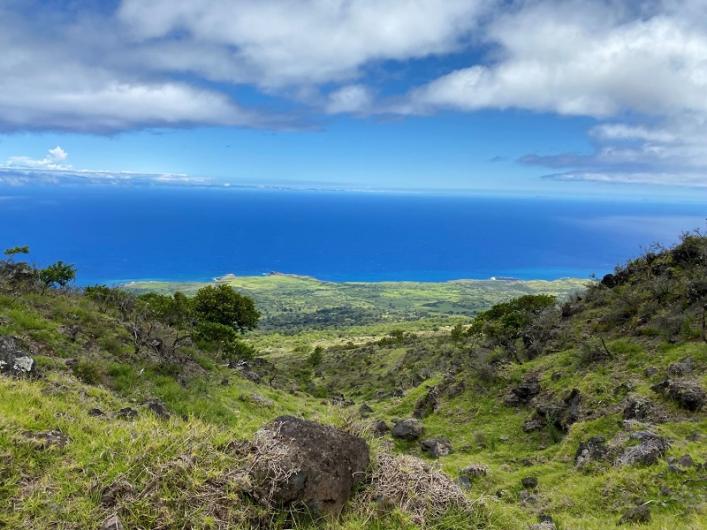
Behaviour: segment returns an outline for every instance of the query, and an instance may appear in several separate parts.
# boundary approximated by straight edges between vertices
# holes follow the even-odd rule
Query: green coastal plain
[[[253,277],[226,276],[207,283],[133,282],[117,288],[75,289],[34,282],[31,270],[17,282],[18,260],[5,260],[0,277],[0,354],[15,354],[15,370],[4,364],[0,382],[0,527],[16,529],[247,529],[254,528],[599,530],[610,528],[705,529],[707,418],[703,409],[707,384],[707,238],[690,234],[677,247],[639,256],[600,281],[577,280],[338,283],[281,274]],[[272,492],[282,484],[253,472],[271,455],[260,444],[264,426],[281,416],[307,420],[364,440],[370,453],[370,463],[335,515],[292,500],[284,502]],[[235,349],[199,337],[187,320],[153,310],[157,302],[195,300],[205,287],[221,284],[253,300],[261,316],[257,328],[239,333]],[[266,468],[291,479],[279,460]]]

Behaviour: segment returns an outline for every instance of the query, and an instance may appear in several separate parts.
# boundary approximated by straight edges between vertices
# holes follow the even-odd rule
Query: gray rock
[[[0,374],[4,374],[16,377],[29,376],[35,374],[35,362],[23,346],[19,339],[9,336],[0,336]]]
[[[396,438],[411,441],[419,439],[423,432],[423,425],[419,420],[412,418],[397,421],[392,430],[392,435]]]
[[[480,464],[470,464],[459,471],[460,476],[465,476],[471,478],[486,476],[488,473],[488,469],[486,465]]]
[[[423,452],[434,458],[437,458],[449,455],[452,451],[452,447],[450,441],[445,438],[432,438],[421,441],[420,445]]]
[[[150,410],[157,416],[162,419],[167,420],[171,417],[166,407],[163,402],[157,399],[149,399],[145,404],[149,410]]]
[[[100,417],[105,416],[104,412],[100,409],[96,408],[92,408],[88,410],[88,415],[92,417]]]
[[[137,418],[139,412],[129,407],[121,408],[116,415],[120,419],[131,420]]]
[[[644,370],[644,375],[647,377],[651,377],[657,374],[658,373],[658,369],[654,367],[649,367]]]
[[[339,514],[355,487],[364,481],[369,462],[369,447],[363,439],[332,427],[289,416],[282,416],[265,426],[256,434],[254,445],[259,456],[252,465],[250,473],[254,496],[266,505],[283,507],[294,504],[304,505],[315,513]]]
[[[383,420],[376,420],[372,425],[371,430],[372,434],[377,437],[382,437],[390,431],[390,428],[387,423]]]
[[[31,441],[37,449],[47,449],[51,447],[57,447],[62,448],[69,442],[69,438],[60,430],[56,429],[49,431],[26,431],[22,433],[24,437]]]
[[[691,467],[695,464],[691,456],[687,454],[685,454],[678,459],[678,464],[683,467]]]
[[[537,478],[532,476],[527,476],[529,477],[524,477],[521,481],[522,486],[527,489],[535,489],[538,485],[538,480]]]
[[[644,504],[639,506],[632,508],[628,510],[624,513],[619,521],[620,525],[626,524],[641,523],[648,523],[651,519],[650,511],[648,505]]]
[[[557,528],[555,524],[551,521],[542,521],[542,522],[535,524],[529,526],[529,530],[557,530]]]
[[[427,391],[425,395],[420,398],[416,403],[413,413],[413,417],[420,419],[424,418],[435,412],[439,407],[439,394],[440,392],[438,386],[434,386]]]
[[[673,363],[668,366],[667,373],[669,377],[681,377],[686,375],[692,372],[694,368],[694,364],[692,358],[689,357],[684,359],[679,362]]]
[[[580,468],[585,466],[591,462],[606,459],[608,452],[606,441],[602,436],[594,436],[585,442],[581,442],[575,455],[575,463],[576,467]]]
[[[363,418],[368,418],[374,411],[368,404],[364,403],[359,407],[359,415]]]
[[[653,433],[645,431],[641,431],[630,434],[631,438],[639,441],[639,444],[626,448],[620,456],[616,460],[616,465],[632,465],[636,464],[647,465],[653,465],[666,453],[670,446],[669,442],[665,439]]]
[[[509,406],[527,405],[532,398],[539,394],[540,390],[539,380],[536,374],[529,376],[515,388],[511,389],[510,393],[505,398],[504,403]]]
[[[654,409],[654,405],[649,399],[639,396],[630,396],[626,401],[623,412],[624,419],[647,420],[652,416]]]
[[[457,480],[457,482],[462,489],[467,490],[471,489],[472,485],[471,479],[469,477],[465,476],[460,476]]]
[[[664,395],[677,402],[680,407],[690,411],[697,412],[701,410],[705,401],[705,393],[698,383],[693,381],[680,381],[668,379],[651,387],[653,391]]]

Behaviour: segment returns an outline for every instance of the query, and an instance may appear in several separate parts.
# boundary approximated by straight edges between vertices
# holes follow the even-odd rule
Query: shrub
[[[257,353],[254,347],[240,340],[235,339],[227,342],[222,349],[222,355],[225,360],[232,362],[243,360],[249,360],[255,357]]]

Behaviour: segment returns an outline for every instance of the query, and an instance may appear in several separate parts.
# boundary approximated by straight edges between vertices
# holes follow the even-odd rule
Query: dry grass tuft
[[[423,524],[431,519],[443,516],[451,510],[472,513],[472,503],[466,497],[460,487],[442,472],[420,459],[409,455],[394,455],[384,449],[378,453],[377,462],[371,474],[371,484],[361,497],[364,502],[375,502],[385,506],[396,507],[410,515],[417,524]]]
[[[279,436],[279,429],[265,428],[257,432],[251,446],[250,460],[247,467],[247,473],[255,482],[253,492],[261,503],[271,507],[277,504],[276,493],[282,484],[286,483],[302,470],[296,464],[297,460],[290,445],[284,444]]]

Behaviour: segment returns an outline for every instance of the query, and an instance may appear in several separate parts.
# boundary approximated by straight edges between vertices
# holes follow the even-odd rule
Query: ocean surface
[[[121,282],[134,279],[205,280],[224,274],[257,275],[273,271],[309,275],[325,280],[348,281],[486,279],[493,276],[529,279],[600,276],[655,243],[674,243],[682,231],[705,227],[706,206],[699,204],[663,204],[585,200],[529,199],[350,193],[227,189],[99,187],[34,187],[0,188],[0,248],[30,244],[34,263],[41,265],[60,259],[78,266],[78,284]]]

